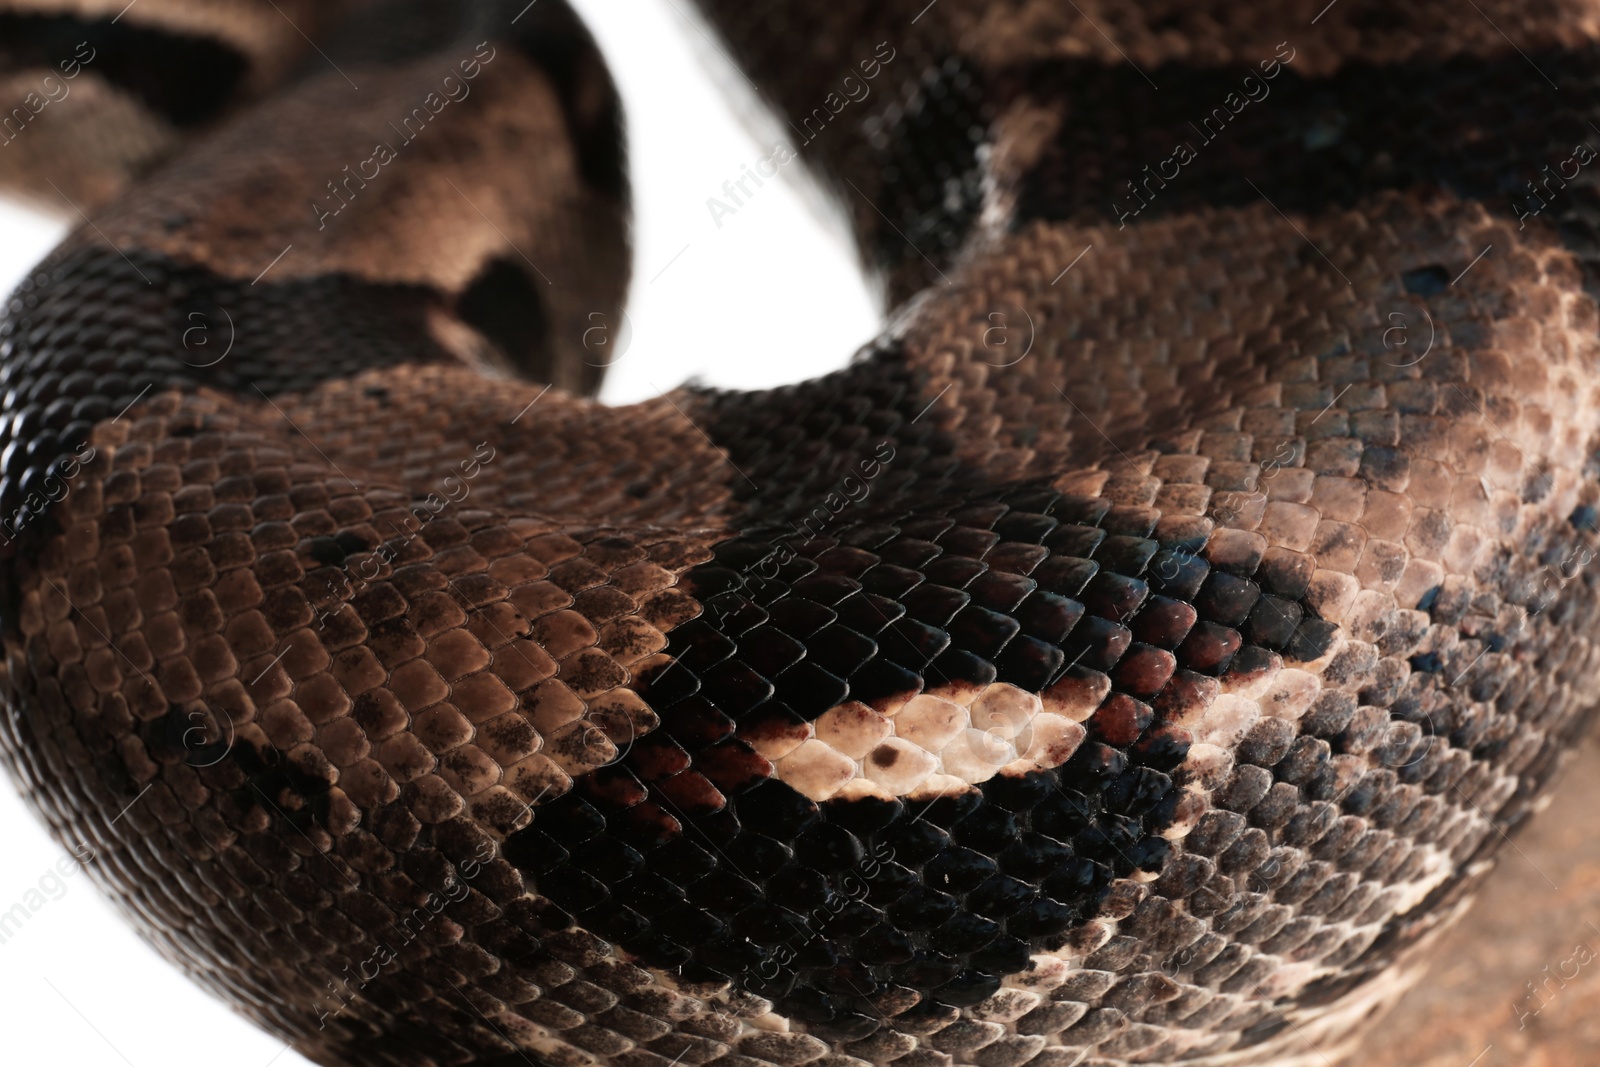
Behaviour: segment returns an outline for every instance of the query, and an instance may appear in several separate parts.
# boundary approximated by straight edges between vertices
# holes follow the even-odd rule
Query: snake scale
[[[31,803],[61,842],[93,842],[95,879],[162,954],[251,1018],[324,1065],[1091,1067],[1331,1063],[1410,981],[1585,727],[1596,663],[1595,527],[1600,496],[1600,203],[1596,191],[1600,10],[1591,0],[1227,3],[1216,0],[887,0],[867,5],[699,0],[695,17],[781,117],[782,151],[739,174],[708,207],[733,211],[797,154],[836,197],[894,313],[881,336],[837,374],[755,394],[691,386],[624,408],[591,400],[628,281],[628,188],[621,108],[600,53],[563,1],[12,0],[0,6],[0,178],[16,193],[67,200],[86,220],[11,296],[0,331],[0,596],[7,687],[0,750]]]

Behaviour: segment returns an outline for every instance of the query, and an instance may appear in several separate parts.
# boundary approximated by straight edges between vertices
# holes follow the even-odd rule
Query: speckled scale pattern
[[[1556,431],[1548,445],[1503,437],[1519,413],[1490,405],[1464,383],[1436,385],[1368,339],[1366,353],[1328,346],[1315,334],[1264,323],[1263,347],[1235,355],[1231,338],[1217,338],[1236,377],[1250,382],[1249,361],[1290,370],[1290,381],[1245,396],[1217,395],[1217,410],[1185,437],[1159,433],[1143,452],[1137,437],[1118,456],[1099,431],[1113,432],[1186,350],[1206,351],[1206,317],[1162,327],[1170,338],[1143,349],[1138,337],[1108,339],[1112,351],[1151,352],[1142,374],[1078,393],[1073,406],[1038,402],[1027,376],[951,376],[977,397],[976,406],[1009,406],[1035,449],[1002,449],[999,461],[1024,467],[1077,448],[1111,451],[1100,483],[1108,497],[1163,513],[1157,535],[1179,546],[1179,559],[1159,568],[1181,589],[1192,569],[1192,552],[1277,596],[1271,614],[1238,582],[1230,595],[1234,627],[1285,626],[1277,608],[1344,628],[1314,687],[1305,676],[1267,660],[1256,692],[1263,715],[1279,707],[1301,722],[1302,745],[1285,758],[1311,760],[1310,768],[1328,761],[1314,792],[1297,775],[1289,793],[1253,771],[1254,782],[1234,781],[1235,770],[1210,760],[1254,727],[1247,707],[1243,718],[1217,715],[1217,731],[1194,749],[1199,780],[1224,787],[1211,801],[1255,817],[1279,790],[1267,825],[1321,830],[1328,811],[1306,801],[1340,800],[1351,821],[1328,848],[1344,849],[1355,833],[1422,827],[1460,865],[1482,841],[1484,812],[1515,823],[1527,799],[1509,769],[1540,779],[1576,720],[1563,727],[1545,708],[1576,702],[1568,680],[1539,671],[1530,678],[1508,646],[1526,641],[1539,625],[1583,616],[1538,615],[1521,625],[1518,608],[1539,565],[1509,546],[1494,549],[1482,528],[1519,531],[1544,566],[1570,558],[1591,488],[1558,496],[1561,472],[1582,468],[1588,444],[1582,431]],[[1374,214],[1418,251],[1417,267],[1402,263],[1364,319],[1382,322],[1381,308],[1404,291],[1405,269],[1419,269],[1430,258],[1467,264],[1472,256],[1433,247],[1415,227],[1417,202],[1396,197]],[[1447,295],[1436,313],[1442,332],[1472,352],[1488,317],[1483,309],[1505,307],[1494,291],[1499,263],[1477,283],[1491,291],[1468,302]],[[1421,934],[1448,896],[1465,888],[1440,882],[1434,905],[1390,926],[1352,973],[1366,975]],[[1332,870],[1315,864],[1297,878],[1288,901],[1304,911],[1300,892]],[[1581,298],[1569,337],[1589,346],[1591,311]],[[1105,274],[1085,276],[1086,315],[1093,315],[1096,291],[1119,282]],[[1461,500],[1482,517],[1472,524],[1442,520],[1442,509]],[[1300,291],[1322,284],[1331,299],[1345,286],[1307,270],[1296,279]],[[1274,400],[1303,395],[1301,413],[1287,423],[1272,412]],[[1064,253],[1093,239],[1034,231]],[[1555,278],[1576,292],[1578,276],[1571,262],[1555,256]],[[1434,350],[1426,371],[1453,373],[1451,348]],[[1278,336],[1323,358],[1296,361],[1274,345]],[[1312,231],[1312,239],[1335,256],[1344,242],[1332,230]],[[1417,870],[1439,862],[1421,848],[1406,860]],[[1205,397],[1206,373],[1190,373],[1190,396]],[[1253,212],[1260,240],[1276,228],[1265,212]],[[1246,871],[1262,862],[1265,841],[1245,853]],[[1578,679],[1587,670],[1588,651],[1566,661]],[[1316,997],[1349,991],[1354,981],[1324,985]],[[1555,394],[1530,401],[1535,408],[1569,403]],[[1493,377],[1497,363],[1480,359],[1466,365]],[[1182,256],[1156,259],[1169,270],[1187,270]],[[1328,949],[1314,939],[1298,951],[1303,958]],[[1476,250],[1505,230],[1461,243]],[[1136,321],[1149,324],[1161,308],[1140,309]],[[1464,569],[1479,580],[1474,590],[1454,575]],[[1056,370],[1043,358],[1033,370],[1039,378]],[[1528,414],[1529,425],[1549,425],[1540,410]],[[1257,306],[1242,294],[1236,305],[1248,315]],[[1189,227],[1175,227],[1174,237],[1185,248]],[[1231,874],[1218,899],[1241,886]],[[1235,949],[1230,962],[1244,965],[1248,950]],[[1234,641],[1211,633],[1225,655]],[[1510,274],[1533,264],[1510,257]],[[1228,240],[1252,245],[1230,226]],[[1294,303],[1276,303],[1292,322]],[[1556,725],[1548,737],[1529,723]]]
[[[974,489],[977,472],[954,457],[954,442],[930,419],[924,394],[928,376],[907,365],[903,345],[890,341],[865,347],[848,368],[812,381],[751,394],[761,398],[755,406],[741,402],[745,394],[703,388],[692,393],[690,409],[711,438],[748,480],[740,479],[732,490],[749,522],[831,524],[846,502],[853,504],[866,495],[880,508],[889,502],[920,498],[944,498]]]
[[[93,424],[114,418],[148,390],[189,385],[273,395],[306,389],[322,380],[350,378],[369,365],[357,351],[369,352],[379,365],[446,359],[445,350],[420,346],[433,296],[417,288],[373,286],[345,277],[279,285],[232,282],[144,253],[127,257],[105,247],[78,249],[44,262],[11,296],[0,342],[10,356],[0,374],[8,440],[27,444],[0,461],[0,513],[10,516],[40,489],[51,463],[85,443]],[[308,338],[297,324],[303,317],[325,321],[331,327]]]
[[[716,559],[689,572],[682,587],[706,605],[706,614],[673,630],[664,666],[641,676],[641,693],[663,719],[665,737],[636,746],[623,773],[596,775],[574,813],[552,821],[585,827],[584,845],[606,834],[638,850],[614,866],[613,905],[557,829],[528,831],[517,847],[530,865],[569,863],[578,871],[549,868],[548,884],[558,904],[586,904],[598,932],[629,942],[660,966],[685,964],[754,986],[788,1012],[832,1033],[869,1035],[873,1016],[967,1008],[998,991],[1003,977],[1026,966],[1029,948],[1060,948],[1073,925],[1093,915],[1114,879],[1159,871],[1168,849],[1163,838],[1184,799],[1169,777],[1188,751],[1188,733],[1159,727],[1143,698],[1160,692],[1176,661],[1157,645],[1177,648],[1193,621],[1146,589],[1116,572],[1139,572],[1158,544],[1085,524],[1105,517],[1099,503],[1036,489],[974,502],[950,514],[883,515],[795,542],[793,558],[765,580],[751,572],[779,546],[752,536],[718,545]],[[1042,692],[1044,710],[1087,728],[1088,744],[1062,752],[1049,772],[1012,768],[976,792],[954,777],[902,799],[854,773],[824,789],[811,785],[809,760],[845,764],[836,721],[844,705],[891,717],[897,730],[914,717],[920,689],[968,704],[995,682],[1016,692]],[[638,878],[651,879],[659,913],[669,893],[688,902],[646,921],[622,902],[642,907]],[[909,756],[867,744],[854,754],[877,771]],[[849,897],[850,874],[874,856],[866,900]],[[836,901],[841,909],[813,928],[806,917]],[[793,968],[782,950],[805,946]],[[736,953],[742,935],[763,947]],[[664,833],[657,825],[662,808],[673,818]]]
[[[1198,170],[1182,211],[1148,212],[1122,229],[1063,182],[1059,153],[1085,121],[1067,87],[1122,78],[1093,22],[1112,26],[1134,62],[1206,86],[1278,32],[1150,3],[1061,25],[1059,4],[941,2],[840,13],[780,1],[762,16],[703,4],[766,91],[797,121],[882,40],[896,49],[870,102],[840,113],[806,150],[849,199],[861,246],[898,298],[933,283],[848,370],[804,385],[742,396],[697,388],[618,410],[510,377],[451,308],[504,233],[440,246],[451,272],[410,290],[312,272],[254,285],[240,246],[173,249],[188,225],[151,210],[197,194],[155,178],[114,209],[126,260],[84,230],[14,298],[4,321],[5,493],[30,493],[40,466],[81,440],[95,449],[7,561],[5,759],[57,836],[97,842],[96,877],[166,956],[320,1063],[397,1065],[964,1067],[1316,1064],[1343,1051],[1465,903],[1590,716],[1598,590],[1586,559],[1600,495],[1596,306],[1585,286],[1584,201],[1523,228],[1483,190],[1515,168],[1526,89],[1487,119],[1497,157],[1457,183],[1425,152],[1415,174],[1258,204]],[[1340,69],[1416,55],[1407,15],[1374,38],[1375,3],[1343,0],[1294,67],[1329,93],[1360,91]],[[259,132],[292,110],[248,114],[171,173],[230,181],[287,150]],[[1592,49],[1585,6],[1569,0],[1560,25],[1484,3],[1566,77]],[[189,314],[243,308],[256,324],[211,377],[179,355]],[[1516,66],[1478,26],[1439,44],[1451,78],[1500,85]],[[516,128],[574,137],[582,93]],[[396,267],[356,239],[324,248],[330,261]],[[1338,142],[1381,153],[1388,127],[1377,121]],[[1260,148],[1286,137],[1287,124],[1228,131]],[[1404,111],[1405,73],[1372,89]],[[343,151],[327,128],[311,155]]]
[[[715,510],[726,491],[690,482],[685,470],[711,455],[703,438],[670,401],[657,401],[615,419],[615,431],[642,444],[669,436],[681,445],[664,451],[635,446],[635,467],[616,461],[617,442],[569,432],[574,424],[591,425],[599,406],[567,395],[531,396],[522,404],[540,403],[539,418],[523,421],[491,378],[441,366],[459,362],[429,333],[429,315],[446,307],[430,290],[331,277],[277,284],[237,284],[146,254],[126,260],[109,250],[79,249],[47,262],[12,295],[0,345],[29,354],[0,368],[8,439],[26,444],[0,457],[0,508],[19,528],[33,525],[26,512],[26,497],[39,492],[53,462],[86,442],[94,422],[115,417],[153,388],[200,387],[257,396],[295,423],[314,422],[319,443],[380,475],[434,491],[472,451],[451,430],[491,411],[481,430],[490,448],[510,446],[532,452],[538,462],[483,466],[471,489],[501,506],[537,503],[545,509],[616,519],[656,517],[693,521]],[[591,490],[601,473],[621,481],[616,495],[600,499]],[[380,417],[403,420],[414,432],[399,437],[386,429]],[[407,363],[404,381],[380,373],[381,367]],[[291,398],[322,382],[331,384],[306,401]],[[327,324],[308,336],[305,321]],[[118,293],[111,303],[90,294]]]
[[[683,606],[672,575],[707,553],[676,535],[600,528],[576,538],[548,521],[500,518],[473,506],[431,516],[417,529],[411,495],[344,479],[287,428],[206,398],[166,393],[97,432],[84,487],[60,505],[70,538],[54,540],[35,563],[45,578],[24,598],[16,622],[24,644],[56,665],[43,674],[12,661],[12,675],[52,678],[22,698],[47,714],[11,729],[48,731],[30,742],[75,763],[88,759],[86,732],[125,731],[114,747],[120,774],[92,788],[149,792],[147,814],[129,814],[147,863],[170,850],[195,866],[189,889],[212,901],[210,952],[306,967],[291,993],[283,974],[252,991],[252,1000],[309,1008],[319,994],[316,958],[363,959],[377,944],[360,932],[462,882],[452,868],[532,818],[532,805],[560,795],[658,720],[626,686],[630,667],[664,643],[647,618],[667,624]],[[373,1001],[397,1005],[416,995],[419,973],[452,987],[451,968],[486,979],[501,968],[478,944],[528,944],[534,916],[509,926],[501,904],[540,910],[511,867],[498,860],[476,880],[461,906],[439,951],[467,936],[455,962],[411,960],[418,972],[374,982]],[[165,912],[164,890],[130,888],[129,906],[145,915]],[[506,975],[488,985],[531,997],[534,987]]]
[[[691,394],[686,390],[639,404],[613,408],[582,397],[485,376],[470,369],[445,364],[360,373],[312,392],[279,401],[284,414],[298,425],[316,425],[318,444],[345,456],[375,476],[427,492],[460,493],[460,468],[480,442],[491,452],[506,451],[508,461],[480,463],[467,491],[470,500],[502,510],[552,515],[596,525],[653,524],[689,529],[719,527],[732,509],[735,487],[696,476],[710,465],[722,464],[722,455],[684,413]],[[403,436],[389,432],[383,420],[403,421],[410,431]],[[468,443],[458,432],[467,425],[476,427],[477,439]],[[575,432],[579,427],[604,427],[594,435]]]
[[[1580,717],[1582,683],[1593,657],[1583,641],[1549,660],[1525,643],[1545,626],[1580,626],[1593,578],[1573,563],[1590,524],[1586,466],[1594,438],[1577,414],[1589,400],[1579,376],[1593,346],[1594,313],[1577,262],[1545,232],[1519,248],[1510,226],[1439,197],[1382,194],[1357,216],[1308,223],[1307,234],[1355,283],[1298,261],[1305,242],[1266,207],[1150,225],[1117,242],[1111,229],[1029,226],[1008,244],[1011,255],[1040,269],[975,272],[958,324],[1005,298],[1031,307],[1040,336],[1081,339],[1002,372],[968,354],[980,351],[970,326],[934,330],[907,345],[946,400],[928,416],[964,442],[968,460],[1023,473],[1098,454],[1100,471],[1066,478],[1124,507],[1149,509],[1169,556],[1152,564],[1162,592],[1226,614],[1222,630],[1197,626],[1191,639],[1244,667],[1248,641],[1292,635],[1234,690],[1260,711],[1209,688],[1176,687],[1170,695],[1211,702],[1201,717],[1173,708],[1197,736],[1188,767],[1216,810],[1202,824],[1228,833],[1205,857],[1213,865],[1231,849],[1239,872],[1180,858],[1173,869],[1193,871],[1210,902],[1245,902],[1306,941],[1286,956],[1301,965],[1322,955],[1350,973],[1315,979],[1304,989],[1308,1004],[1328,1004],[1404,953],[1468,885],[1444,876],[1496,841],[1485,813],[1514,826]],[[1426,360],[1382,345],[1387,310],[1422,304],[1439,329]],[[1471,289],[1415,293],[1407,281],[1437,262],[1463,269],[1489,243],[1513,254],[1480,262]],[[1233,993],[1294,972],[1237,944],[1203,979],[1243,973]],[[1515,402],[1503,383],[1515,344],[1555,361]],[[1339,950],[1318,920],[1318,893],[1339,894],[1349,911],[1338,919],[1366,955]],[[1049,283],[1088,244],[1110,254],[1057,295]],[[1405,881],[1432,899],[1406,918],[1373,925]],[[1158,433],[1137,429],[1141,416],[1175,382],[1187,383]],[[1530,591],[1543,567],[1574,579],[1542,614]],[[1283,877],[1296,849],[1311,856],[1282,887],[1250,886],[1249,872],[1263,867]],[[1311,625],[1334,642],[1309,665],[1296,637]],[[1108,329],[1106,306],[1133,292],[1124,328]],[[1340,318],[1308,309],[1341,306],[1352,288],[1365,295]],[[1230,261],[1228,283],[1206,278],[1201,263]],[[1541,314],[1534,332],[1501,316]],[[1006,414],[969,432],[974,411]],[[1163,1062],[1174,1047],[1157,1041],[1148,1062]],[[1272,773],[1238,767],[1247,750]],[[1200,561],[1225,582],[1207,590]],[[1074,372],[1092,365],[1097,375],[1077,388]],[[1171,293],[1199,291],[1192,306],[1173,302]],[[1338,871],[1342,856],[1373,877]],[[1369,866],[1383,849],[1397,867]]]

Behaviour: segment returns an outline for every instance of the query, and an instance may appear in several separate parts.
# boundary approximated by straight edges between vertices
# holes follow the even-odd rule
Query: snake
[[[622,104],[594,38],[562,0],[7,0],[0,8],[0,182],[82,223],[11,294],[0,323],[0,633],[4,646],[3,761],[32,808],[150,945],[208,990],[318,1064],[408,1067],[1024,1067],[1328,1065],[1424,970],[1591,720],[1600,467],[1600,200],[1595,196],[1600,14],[1592,2],[1005,0],[673,4],[769,145],[705,203],[719,224],[797,162],[841,219],[888,309],[879,335],[833,374],[753,393],[691,383],[639,404],[599,403],[630,284],[630,179]]]

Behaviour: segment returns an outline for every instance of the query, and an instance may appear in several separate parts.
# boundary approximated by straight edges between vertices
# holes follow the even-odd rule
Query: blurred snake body
[[[1090,1067],[1331,1063],[1408,983],[1538,799],[1593,705],[1600,444],[1600,212],[1595,175],[1599,11],[1592,2],[1286,5],[892,0],[864,6],[700,0],[692,23],[781,117],[764,166],[732,178],[715,203],[734,210],[795,153],[836,197],[893,312],[885,332],[837,374],[760,393],[688,387],[624,408],[590,400],[621,345],[629,198],[620,107],[598,50],[562,2],[352,2],[13,0],[0,5],[0,182],[84,223],[12,294],[0,326],[0,621],[6,681],[0,752],[33,806],[63,844],[90,843],[94,876],[149,941],[207,988],[323,1065]]]

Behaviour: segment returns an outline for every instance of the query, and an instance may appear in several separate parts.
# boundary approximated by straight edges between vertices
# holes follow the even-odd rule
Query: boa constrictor
[[[626,408],[593,402],[627,282],[628,187],[618,98],[591,39],[562,1],[12,0],[0,6],[0,176],[13,192],[69,202],[86,220],[12,295],[0,328],[0,605],[7,686],[0,750],[34,806],[62,842],[92,842],[96,876],[145,936],[204,985],[321,1064],[917,1067],[1322,1064],[1343,1053],[1467,902],[1585,724],[1595,665],[1600,223],[1594,191],[1599,13],[1592,0],[1232,3],[898,0],[855,6],[699,0],[699,18],[785,120],[784,141],[707,205],[731,212],[798,154],[836,194],[896,313],[882,336],[838,374],[758,394],[687,388]]]

